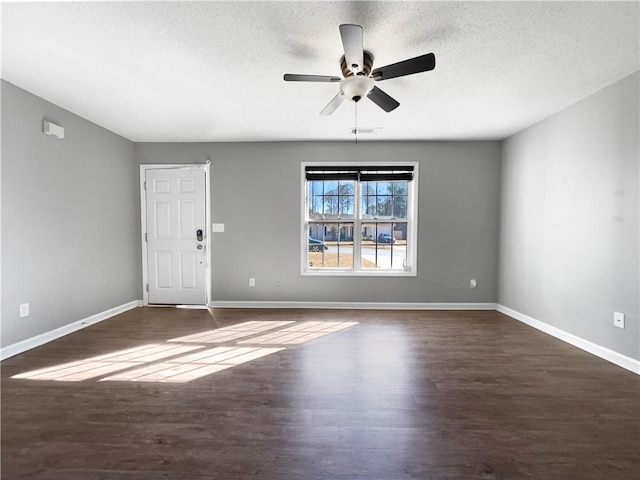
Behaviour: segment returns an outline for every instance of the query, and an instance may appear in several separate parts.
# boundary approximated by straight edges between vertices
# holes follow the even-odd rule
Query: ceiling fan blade
[[[399,106],[400,104],[393,98],[377,87],[375,85],[369,94],[368,93],[368,98],[372,100],[372,101],[386,112],[390,112]]]
[[[314,82],[340,82],[340,78],[335,76],[315,75],[293,74],[284,74],[284,80],[287,81]]]
[[[356,73],[362,70],[364,65],[363,40],[363,29],[361,26],[352,24],[342,24],[339,27],[343,45],[345,60],[348,68]]]
[[[432,53],[428,53],[417,57],[382,67],[373,70],[371,76],[374,80],[379,81],[402,76],[428,71],[435,69],[435,55]]]
[[[340,91],[324,108],[320,113],[320,115],[330,115],[342,104],[346,97]]]

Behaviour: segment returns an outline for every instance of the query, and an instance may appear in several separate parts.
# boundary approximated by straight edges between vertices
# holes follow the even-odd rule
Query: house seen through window
[[[303,164],[304,174],[304,231],[306,236],[303,249],[303,273],[312,274],[415,275],[415,255],[417,164],[379,164],[359,165],[337,164]]]

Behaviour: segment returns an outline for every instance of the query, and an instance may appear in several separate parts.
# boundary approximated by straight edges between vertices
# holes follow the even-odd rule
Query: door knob
[[[198,244],[197,247],[198,250],[202,250],[204,248],[202,244]]]

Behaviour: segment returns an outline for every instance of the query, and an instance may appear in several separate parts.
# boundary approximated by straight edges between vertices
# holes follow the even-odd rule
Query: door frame
[[[149,305],[148,282],[148,266],[146,232],[147,218],[145,182],[147,170],[170,169],[189,169],[193,168],[202,169],[205,174],[205,240],[206,256],[205,279],[205,296],[206,306],[209,306],[211,299],[210,300],[211,275],[210,271],[211,261],[211,234],[210,181],[211,164],[209,160],[205,164],[140,164],[140,180],[141,222],[141,241],[142,263],[142,276],[143,306]]]

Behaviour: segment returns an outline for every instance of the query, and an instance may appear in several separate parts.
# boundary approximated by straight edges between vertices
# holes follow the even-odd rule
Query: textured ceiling
[[[548,116],[639,69],[639,2],[269,2],[58,2],[2,4],[2,78],[129,139],[139,141],[347,140],[355,119],[354,103],[346,102],[331,116],[317,115],[338,91],[338,84],[283,82],[283,73],[340,75],[338,61],[343,53],[338,24],[355,23],[364,26],[364,47],[374,55],[374,68],[433,51],[437,64],[434,71],[384,81],[376,84],[400,102],[400,108],[386,114],[368,99],[358,104],[358,126],[383,128],[366,139],[416,140],[439,139],[502,139]]]

